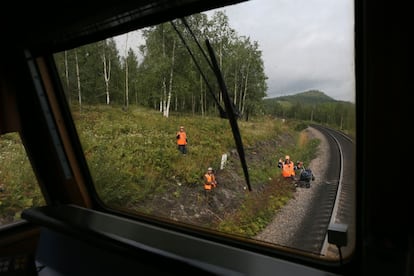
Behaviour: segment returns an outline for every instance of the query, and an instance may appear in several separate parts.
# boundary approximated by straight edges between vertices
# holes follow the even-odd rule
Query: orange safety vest
[[[283,163],[282,172],[282,176],[284,177],[288,177],[295,176],[294,163],[290,161],[290,162],[286,164],[287,163]]]
[[[216,187],[215,177],[214,174],[210,174],[206,173],[204,176],[205,180],[204,189],[207,190],[211,190],[212,188],[213,187],[211,186]]]
[[[179,134],[179,138],[177,140],[177,145],[186,145],[187,143],[187,141],[186,132],[177,132],[177,137]]]

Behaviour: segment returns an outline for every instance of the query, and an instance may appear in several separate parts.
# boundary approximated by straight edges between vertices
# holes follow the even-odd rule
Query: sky
[[[348,0],[251,0],[246,2],[206,12],[210,16],[217,10],[224,11],[228,17],[230,27],[236,31],[238,36],[250,37],[250,41],[257,41],[262,52],[262,57],[268,86],[267,97],[270,98],[294,94],[310,90],[319,90],[336,100],[355,102],[354,41],[354,1]],[[138,46],[130,46],[142,43],[140,32],[136,31],[116,38],[121,54],[126,44],[138,53]]]

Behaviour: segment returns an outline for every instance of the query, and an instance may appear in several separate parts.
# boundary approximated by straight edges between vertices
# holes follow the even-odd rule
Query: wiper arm
[[[208,39],[206,39],[206,43],[209,53],[212,64],[212,68],[216,77],[221,90],[223,95],[223,98],[231,127],[241,161],[246,181],[249,191],[253,190],[251,188],[248,170],[242,141],[236,118],[236,114],[231,101],[221,72],[219,67],[213,50],[210,44]]]
[[[214,71],[213,65],[211,63],[209,59],[204,51],[195,35],[187,22],[185,18],[180,18],[183,23],[187,29],[190,33],[193,39],[196,43],[200,51],[204,57],[211,69]]]
[[[227,118],[227,115],[214,93],[207,79],[189,47],[184,38],[180,32],[172,21],[170,21],[171,24],[177,33],[186,48],[194,62],[201,75],[207,86],[212,96],[218,107],[221,119],[222,118]],[[211,68],[211,65],[205,54],[202,50],[200,46],[199,46],[202,52],[210,66]],[[188,29],[190,30],[188,24],[185,24]],[[199,44],[194,36],[192,37],[197,41],[197,45],[199,45]]]
[[[208,58],[188,24],[184,18],[181,19],[185,26],[187,28],[210,67],[213,71],[216,77],[222,93],[226,110],[224,110],[217,99],[202,70],[189,47],[184,38],[173,22],[171,20],[170,22],[188,51],[196,66],[205,82],[219,109],[221,119],[222,118],[228,118],[230,123],[238,152],[242,165],[246,181],[249,191],[252,191],[249,176],[244,150],[240,133],[237,122],[237,118],[240,114],[234,109],[236,109],[231,100],[229,95],[220,69],[219,68],[214,52],[207,38],[206,42],[210,57],[210,59]]]

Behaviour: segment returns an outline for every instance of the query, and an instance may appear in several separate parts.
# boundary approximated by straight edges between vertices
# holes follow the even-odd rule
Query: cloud
[[[354,101],[355,95],[354,82],[354,50],[353,33],[354,27],[353,2],[348,0],[252,0],[243,3],[219,9],[225,12],[229,19],[230,26],[235,30],[239,36],[248,36],[253,40],[258,42],[263,54],[265,72],[268,77],[268,97],[274,97],[283,94],[291,94],[312,89],[321,90],[329,96],[338,100]],[[216,10],[208,12],[212,14]]]
[[[253,41],[257,41],[262,54],[268,87],[267,96],[272,97],[297,93],[309,90],[320,90],[334,99],[355,102],[354,37],[354,29],[353,0],[251,0],[245,2],[210,11],[206,14],[211,15],[218,10],[224,11],[229,18],[230,27],[236,30],[238,35],[249,37]],[[122,55],[124,51],[126,41],[138,54],[138,45],[143,44],[140,30],[129,33],[127,41],[125,35],[115,38]]]

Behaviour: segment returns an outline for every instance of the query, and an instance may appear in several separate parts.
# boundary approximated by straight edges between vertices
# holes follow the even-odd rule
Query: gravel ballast
[[[306,211],[314,199],[317,186],[323,184],[326,169],[325,162],[329,158],[328,144],[325,137],[320,132],[313,128],[310,127],[305,130],[309,136],[309,138],[315,138],[321,140],[318,149],[317,158],[313,159],[306,167],[312,168],[315,178],[311,185],[311,188],[297,188],[293,198],[281,209],[276,213],[272,222],[259,234],[254,238],[256,239],[283,246],[289,247],[301,222],[307,214]]]

